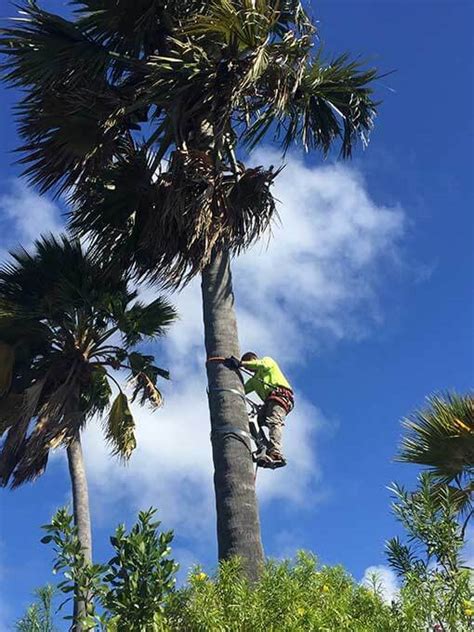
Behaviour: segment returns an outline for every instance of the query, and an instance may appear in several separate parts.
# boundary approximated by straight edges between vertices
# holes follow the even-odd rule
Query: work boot
[[[280,452],[276,449],[269,449],[271,450],[267,451],[267,456],[274,462],[279,462],[286,463],[286,461],[282,453]]]

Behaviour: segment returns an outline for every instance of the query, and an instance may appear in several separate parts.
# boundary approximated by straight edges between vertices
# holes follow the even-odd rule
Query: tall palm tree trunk
[[[263,563],[263,550],[261,540],[259,516],[249,438],[239,433],[233,434],[232,429],[249,433],[248,417],[244,401],[237,393],[244,394],[243,386],[237,373],[218,362],[207,362],[207,370],[212,437],[215,494],[216,498],[218,547],[219,560],[237,556],[241,558],[249,579],[257,579]],[[239,356],[239,346],[228,252],[213,255],[211,263],[202,271],[202,290],[206,357],[218,357]]]
[[[77,431],[76,437],[72,440],[67,449],[68,462],[73,494],[73,505],[74,521],[77,528],[78,536],[83,552],[85,561],[90,563],[92,559],[91,521],[90,516],[88,487],[79,431]],[[76,632],[82,632],[83,628],[82,625],[78,624],[77,620],[86,615],[86,602],[76,594],[74,601],[74,625],[72,629]]]

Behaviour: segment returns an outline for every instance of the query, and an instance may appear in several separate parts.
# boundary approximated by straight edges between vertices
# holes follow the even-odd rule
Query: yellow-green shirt
[[[259,359],[242,362],[242,367],[255,370],[255,374],[245,383],[245,394],[255,391],[263,402],[270,394],[274,388],[278,386],[291,389],[291,387],[278,365],[271,357],[264,357]]]

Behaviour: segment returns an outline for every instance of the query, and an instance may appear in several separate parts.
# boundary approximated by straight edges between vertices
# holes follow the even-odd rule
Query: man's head
[[[252,352],[247,352],[243,354],[241,358],[241,362],[253,361],[258,359],[258,357],[256,353]]]

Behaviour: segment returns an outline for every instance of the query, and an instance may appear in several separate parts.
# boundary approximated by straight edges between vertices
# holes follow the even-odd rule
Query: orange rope
[[[206,363],[211,362],[223,362],[227,359],[224,357],[217,356],[215,357],[210,357],[206,359]]]

